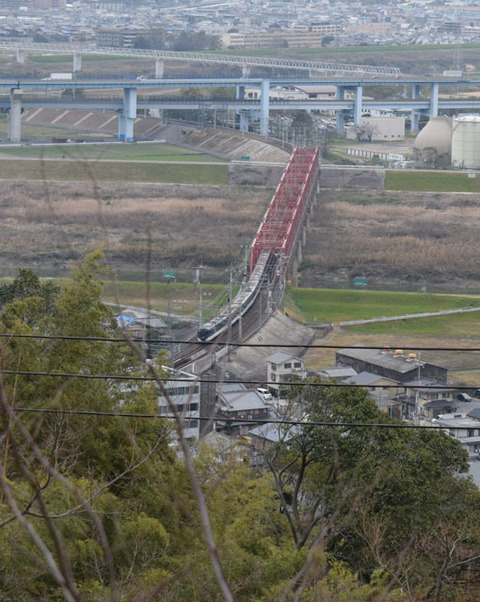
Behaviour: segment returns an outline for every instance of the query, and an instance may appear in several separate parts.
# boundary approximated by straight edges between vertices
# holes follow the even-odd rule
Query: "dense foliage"
[[[95,253],[75,268],[71,279],[55,290],[46,289],[31,274],[21,273],[5,302],[0,322],[2,360],[0,464],[0,586],[2,600],[116,600],[209,601],[223,598],[204,540],[204,521],[185,467],[173,451],[171,427],[164,421],[137,417],[157,412],[158,388],[151,383],[114,379],[126,375],[145,375],[149,367],[131,345],[94,340],[120,334],[108,308],[101,303],[101,256]],[[307,601],[456,600],[477,588],[480,502],[478,491],[465,476],[466,458],[457,442],[442,433],[350,425],[392,423],[361,390],[327,388],[320,381],[293,388],[289,410],[293,418],[308,418],[310,424],[280,427],[279,441],[267,449],[262,462],[253,470],[248,459],[249,445],[200,444],[195,448],[194,477],[206,501],[211,527],[226,580],[235,600],[256,601],[297,600]],[[136,413],[135,419],[110,415]],[[41,338],[17,337],[13,334],[37,335]],[[334,428],[315,423],[336,423]]]

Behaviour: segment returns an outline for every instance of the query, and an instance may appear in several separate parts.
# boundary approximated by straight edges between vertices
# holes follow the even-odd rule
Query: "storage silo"
[[[439,154],[449,154],[451,150],[452,121],[450,117],[440,116],[436,117],[431,117],[426,125],[417,135],[413,145],[415,150],[420,153],[426,149],[432,148]]]
[[[431,117],[426,125],[418,134],[413,145],[414,159],[424,166],[433,168],[437,167],[442,168],[450,166],[451,160],[452,118],[444,116]]]
[[[460,168],[473,169],[480,169],[480,115],[462,115],[453,118],[452,137],[452,166]]]

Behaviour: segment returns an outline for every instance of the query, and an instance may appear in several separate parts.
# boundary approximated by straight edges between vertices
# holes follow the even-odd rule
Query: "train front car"
[[[247,283],[244,287],[237,295],[228,309],[224,310],[218,317],[211,320],[199,329],[197,335],[199,342],[211,341],[230,328],[237,322],[242,315],[248,311],[255,301],[262,284],[268,276],[268,270],[270,253],[262,253],[259,258],[255,267]]]

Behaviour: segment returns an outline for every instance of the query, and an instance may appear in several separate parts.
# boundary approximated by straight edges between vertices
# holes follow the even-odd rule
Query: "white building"
[[[165,389],[165,395],[161,395],[158,400],[160,415],[168,416],[174,419],[176,414],[178,419],[182,420],[183,431],[184,437],[189,440],[198,440],[200,436],[200,383],[197,382],[198,377],[192,374],[166,367],[162,367],[171,374],[172,379],[164,383]]]
[[[462,447],[468,451],[469,455],[475,455],[480,449],[480,421],[469,417],[465,414],[459,413],[442,414],[431,422],[443,428],[453,437],[460,441]]]
[[[346,135],[347,139],[359,140],[363,140],[371,142],[376,141],[392,141],[405,140],[405,118],[398,116],[387,116],[375,117],[361,116],[358,126],[350,126],[346,128]]]
[[[290,382],[293,376],[303,379],[307,376],[307,372],[305,368],[304,361],[300,358],[296,356],[282,352],[278,352],[267,358],[267,377],[268,387],[274,395],[278,395],[282,383]]]

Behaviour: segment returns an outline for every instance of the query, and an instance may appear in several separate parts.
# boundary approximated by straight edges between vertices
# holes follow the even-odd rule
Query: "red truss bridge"
[[[315,188],[318,172],[318,148],[296,148],[287,166],[258,230],[251,248],[250,261],[250,273],[252,273],[261,253],[269,251],[278,256],[285,272],[290,259],[298,236],[305,212]]]

